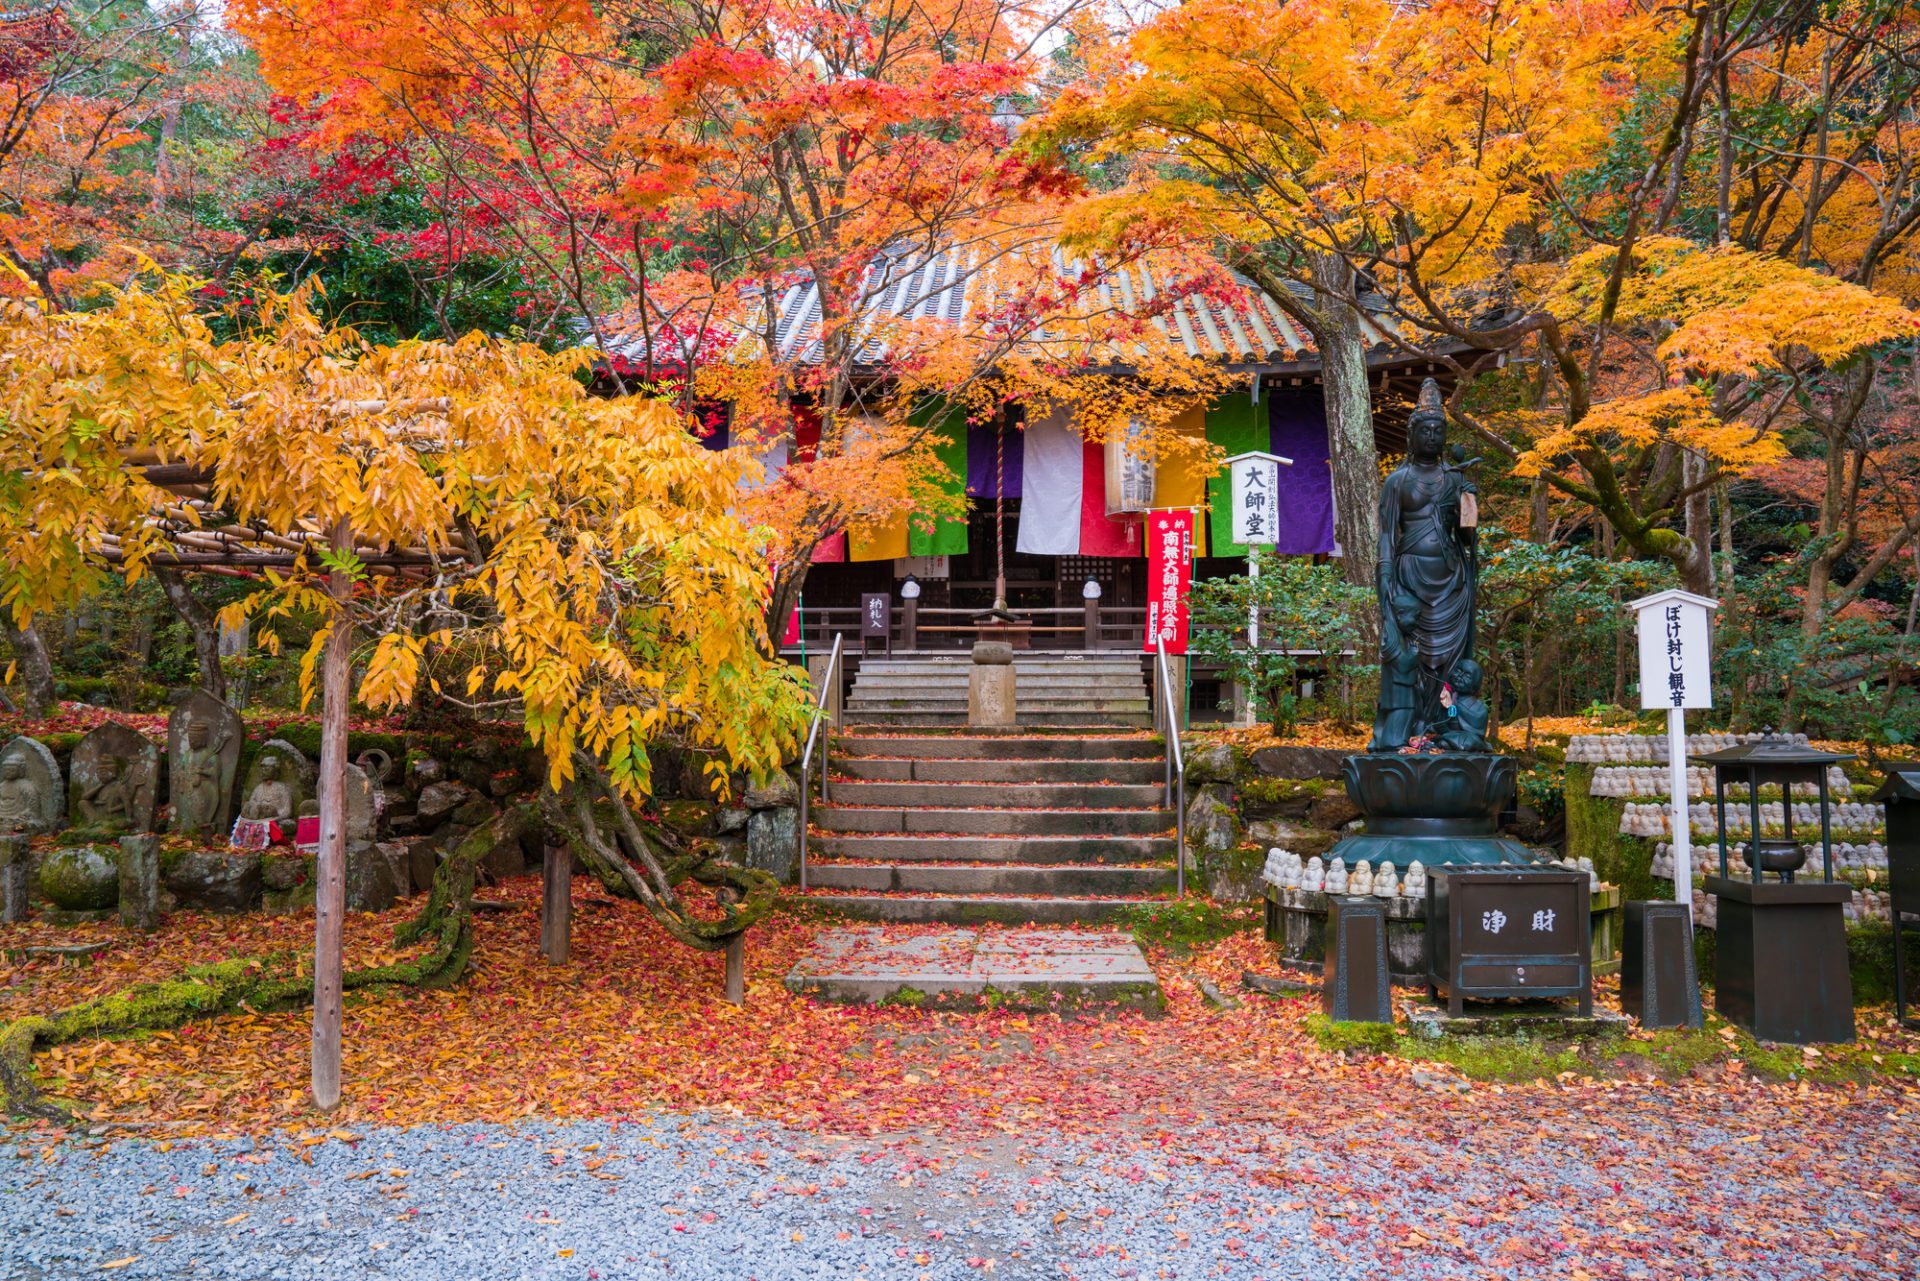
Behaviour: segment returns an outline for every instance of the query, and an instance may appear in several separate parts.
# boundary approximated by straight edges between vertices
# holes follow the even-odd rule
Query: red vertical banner
[[[1186,655],[1189,641],[1189,606],[1194,538],[1194,514],[1190,509],[1149,511],[1145,523],[1148,566],[1147,609],[1144,649],[1151,653],[1162,640],[1169,655]]]

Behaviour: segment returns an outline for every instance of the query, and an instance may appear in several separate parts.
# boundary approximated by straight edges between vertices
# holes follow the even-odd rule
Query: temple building
[[[1245,549],[1230,541],[1226,479],[1185,458],[1156,463],[1128,456],[1123,442],[1086,443],[1067,413],[1031,418],[1015,405],[998,422],[935,424],[949,485],[969,498],[967,519],[899,524],[862,535],[835,534],[819,547],[807,579],[798,634],[788,634],[788,651],[819,650],[832,634],[857,634],[862,597],[886,593],[896,604],[895,651],[961,651],[979,635],[973,619],[994,604],[996,581],[996,508],[1004,538],[1007,603],[1029,625],[1017,644],[1040,651],[1141,651],[1145,624],[1146,571],[1141,511],[1186,508],[1196,510],[1195,580],[1245,573]],[[1215,445],[1223,457],[1260,449],[1292,459],[1281,471],[1277,553],[1318,558],[1338,556],[1330,452],[1319,360],[1311,338],[1268,296],[1241,277],[1240,303],[1189,294],[1161,310],[1153,322],[1191,356],[1213,359],[1241,378],[1237,388],[1172,424]],[[1405,451],[1405,414],[1423,377],[1446,374],[1434,359],[1395,341],[1389,320],[1375,307],[1364,322],[1375,399],[1377,447],[1383,456]],[[886,289],[870,290],[868,308],[878,317],[904,323],[966,318],[981,276],[955,270],[948,256],[933,255],[892,270]],[[781,363],[819,363],[818,291],[804,279],[779,294],[772,331]],[[1106,272],[1097,288],[1120,305],[1154,298],[1156,282],[1145,267]],[[818,441],[819,423],[802,408],[794,435],[764,456],[771,473]],[[897,610],[908,582],[916,616],[910,636],[899,635]],[[716,450],[731,443],[724,420],[704,440]],[[639,349],[629,345],[614,352],[633,358]]]

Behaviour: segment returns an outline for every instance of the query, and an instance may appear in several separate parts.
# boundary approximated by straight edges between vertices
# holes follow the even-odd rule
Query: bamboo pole
[[[341,1095],[345,817],[349,670],[352,640],[351,581],[345,570],[335,569],[329,576],[329,593],[333,601],[331,627],[321,662],[323,695],[319,776],[320,826],[316,873],[316,901],[311,1083],[314,1105],[326,1112],[337,1106]],[[340,553],[352,551],[350,523],[343,517],[332,526],[332,546]]]

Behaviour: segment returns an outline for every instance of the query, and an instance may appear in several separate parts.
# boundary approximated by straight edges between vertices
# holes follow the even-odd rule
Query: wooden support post
[[[547,962],[554,965],[564,965],[570,962],[572,852],[567,846],[549,844],[544,847],[540,944],[541,953]]]
[[[724,949],[724,998],[728,1003],[738,1006],[745,1006],[745,936],[743,932],[731,938]],[[730,906],[738,901],[738,895],[729,889],[720,889],[715,896],[723,906]]]
[[[346,570],[336,569],[329,574],[328,588],[332,601],[331,628],[322,657],[322,709],[319,777],[320,825],[315,875],[316,904],[311,1086],[315,1106],[326,1112],[337,1106],[341,1096],[345,826],[345,800],[350,662],[352,641],[351,580]],[[343,517],[334,524],[331,541],[335,554],[351,553],[353,546],[350,524]]]
[[[917,621],[918,599],[913,597],[902,598],[901,606],[900,637],[901,648],[909,652],[917,650]]]
[[[745,1006],[745,934],[740,934],[731,939],[725,948],[725,1000],[737,1006]]]
[[[1089,651],[1101,649],[1101,606],[1099,597],[1086,597],[1084,601],[1084,648]]]

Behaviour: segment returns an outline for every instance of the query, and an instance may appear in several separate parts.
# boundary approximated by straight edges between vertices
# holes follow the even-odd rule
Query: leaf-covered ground
[[[1041,1015],[838,1009],[789,996],[780,981],[819,924],[783,914],[751,936],[749,1005],[738,1010],[718,1000],[721,961],[671,944],[637,908],[578,889],[573,965],[548,968],[537,955],[537,882],[527,877],[487,893],[507,907],[481,913],[474,974],[456,990],[357,996],[346,1010],[346,1103],[330,1118],[306,1108],[308,1013],[241,1015],[148,1036],[61,1046],[38,1057],[44,1087],[78,1106],[89,1130],[159,1142],[250,1135],[296,1156],[330,1134],[386,1134],[380,1127],[703,1114],[779,1124],[788,1143],[866,1144],[897,1166],[913,1151],[957,1169],[968,1146],[995,1145],[1042,1170],[1093,1159],[1119,1187],[1179,1189],[1178,1228],[1234,1276],[1228,1236],[1305,1231],[1329,1260],[1429,1260],[1434,1274],[1699,1275],[1699,1264],[1806,1267],[1806,1275],[1891,1276],[1920,1249],[1920,1196],[1910,1179],[1920,1142],[1920,1038],[1894,1029],[1885,1010],[1863,1011],[1861,1047],[1809,1054],[1758,1047],[1725,1029],[1690,1038],[1645,1038],[1582,1054],[1551,1047],[1451,1046],[1428,1061],[1406,1040],[1386,1054],[1336,1048],[1311,999],[1263,997],[1240,989],[1241,971],[1275,969],[1256,932],[1240,932],[1187,956],[1153,951],[1170,1002],[1167,1017],[1076,1021]],[[0,927],[0,1016],[43,1010],[206,960],[308,945],[312,918],[178,916],[151,938],[103,926],[58,931],[36,924]],[[397,911],[349,918],[350,964],[384,957]],[[113,946],[89,967],[20,957],[28,944],[105,937]],[[15,1131],[21,1153],[61,1151],[46,1132]],[[1222,1011],[1201,995],[1199,978],[1243,1003]],[[1033,1275],[1130,1275],[1114,1258],[1085,1270]]]

